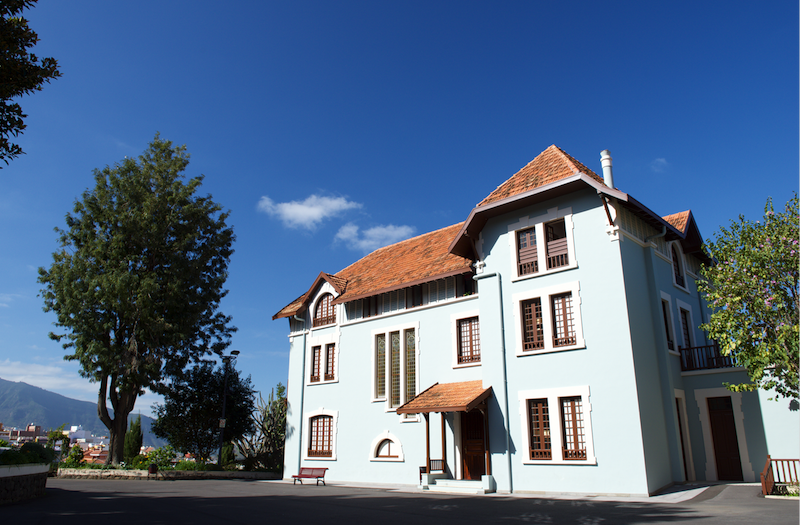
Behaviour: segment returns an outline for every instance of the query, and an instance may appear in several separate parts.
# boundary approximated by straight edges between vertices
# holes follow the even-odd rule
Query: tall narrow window
[[[679,257],[674,245],[671,248],[672,261],[675,280],[676,284],[682,287],[685,287],[685,281]]]
[[[667,302],[662,300],[662,311],[665,330],[668,349],[671,350],[675,350],[674,345],[669,314],[669,306]]]
[[[582,407],[582,397],[572,397],[560,398],[562,422],[563,452],[563,460],[586,460],[586,448],[584,426],[584,421]]]
[[[553,343],[554,347],[567,346],[576,344],[575,330],[572,307],[572,293],[559,294],[561,295],[552,296],[553,330]]]
[[[521,276],[538,272],[538,256],[535,232],[535,228],[530,228],[517,232],[518,275]]]
[[[376,367],[375,372],[375,397],[379,399],[385,398],[386,394],[386,334],[379,334],[376,336],[375,349],[376,347],[375,363]]]
[[[310,382],[320,382],[321,352],[321,346],[313,346],[312,349],[312,356],[311,371]]]
[[[683,339],[684,347],[688,348],[692,347],[691,334],[689,317],[689,313],[684,309],[680,309],[680,313]]]
[[[407,329],[405,332],[406,345],[405,346],[405,361],[404,365],[405,369],[405,399],[406,403],[416,395],[416,344],[415,329]]]
[[[543,324],[541,298],[537,298],[524,301],[521,304],[523,323],[523,351],[529,351],[544,348]]]
[[[545,230],[547,246],[547,266],[548,270],[569,265],[568,246],[566,232],[566,227],[564,218],[545,224]]]
[[[325,380],[334,380],[335,378],[334,366],[335,356],[335,343],[331,343],[326,345],[326,365]]]
[[[475,363],[480,361],[480,340],[479,319],[477,316],[467,319],[461,319],[457,321],[458,333],[458,364]]]
[[[329,293],[323,295],[317,304],[315,311],[313,322],[313,326],[316,327],[336,323],[335,307],[332,303],[334,297]]]
[[[321,415],[311,418],[308,452],[308,457],[332,457],[332,428],[333,416]]]
[[[390,332],[390,368],[391,374],[390,407],[395,408],[401,405],[401,385],[400,381],[401,369],[401,355],[400,332]]]
[[[528,402],[529,424],[530,440],[530,459],[535,460],[548,460],[552,458],[549,415],[547,399],[530,399]]]

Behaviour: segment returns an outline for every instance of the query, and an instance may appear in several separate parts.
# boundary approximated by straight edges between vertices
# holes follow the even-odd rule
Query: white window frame
[[[672,299],[670,295],[662,291],[660,293],[662,302],[667,302],[668,313],[667,311],[669,325],[667,328],[670,332],[672,337],[674,350],[668,350],[669,353],[673,355],[680,356],[680,353],[678,349],[678,341],[676,336],[675,327],[673,307],[672,303]]]
[[[305,429],[302,444],[303,460],[312,461],[335,461],[337,458],[337,445],[338,423],[338,411],[328,410],[323,407],[314,411],[308,412],[304,415]],[[331,457],[319,456],[308,456],[308,448],[311,430],[311,422],[312,418],[323,415],[332,417],[331,440]]]
[[[371,387],[370,397],[372,402],[385,402],[385,412],[396,412],[396,407],[390,407],[391,399],[390,395],[391,381],[391,367],[390,334],[394,332],[401,332],[401,363],[405,363],[406,348],[405,331],[413,329],[415,333],[415,396],[419,393],[420,378],[419,369],[420,343],[419,322],[399,325],[373,330],[371,334],[371,358],[372,362]],[[376,397],[377,378],[376,345],[377,335],[384,334],[386,339],[385,366],[385,397]],[[407,402],[406,395],[406,366],[400,366],[401,401],[400,406]],[[401,422],[418,422],[420,419],[418,414],[405,414],[400,417]]]
[[[676,412],[676,421],[680,428],[676,427],[676,434],[675,438],[677,443],[683,450],[685,454],[686,467],[689,471],[683,473],[687,482],[696,480],[690,434],[688,421],[686,397],[684,390],[678,389],[674,389],[675,397],[681,407],[681,417],[679,420]],[[681,433],[683,436],[683,443],[681,443]],[[683,470],[683,463],[681,467]]]
[[[526,216],[522,217],[516,222],[508,225],[508,236],[510,255],[510,259],[513,263],[514,268],[512,282],[528,279],[576,268],[578,265],[574,245],[574,226],[572,218],[572,207],[560,208],[550,208],[543,214],[534,217]],[[547,270],[547,251],[544,224],[564,218],[567,241],[567,246],[569,261],[568,265]],[[537,246],[537,257],[539,270],[535,273],[523,275],[518,275],[517,231],[535,227],[535,231]]]
[[[334,332],[323,336],[309,337],[307,342],[306,351],[306,359],[305,382],[306,386],[312,386],[324,384],[337,383],[339,379],[340,347],[339,343],[340,333],[338,329]],[[327,366],[327,357],[326,346],[329,344],[334,344],[334,379],[328,380],[324,379]],[[313,348],[317,346],[321,347],[320,352],[320,381],[311,382],[311,373],[313,365]]]
[[[387,430],[374,438],[371,444],[369,461],[376,462],[404,462],[404,454],[402,445],[400,441],[397,437]],[[381,443],[388,438],[397,448],[397,457],[378,457],[378,448]]]
[[[336,322],[316,327],[313,326],[316,309],[319,302],[325,294],[331,294],[334,300],[339,296],[331,284],[326,281],[320,285],[308,310],[308,327],[312,332],[315,331],[329,329],[332,327],[337,327],[340,323],[342,319],[341,315],[343,315],[342,306],[337,304],[331,305],[333,306],[336,318]]]
[[[458,322],[470,318],[477,317],[480,326],[480,321],[479,310],[474,310],[466,311],[451,315],[451,342],[453,350],[452,355],[452,368],[466,368],[480,366],[483,361],[459,364],[458,361],[459,337]]]
[[[522,463],[528,465],[597,465],[593,441],[591,417],[590,390],[588,385],[579,386],[520,391],[518,394],[520,419],[522,432],[523,456]],[[564,460],[562,448],[563,443],[562,429],[561,398],[574,397],[580,396],[583,413],[584,436],[586,447],[586,460]],[[547,399],[550,429],[552,459],[546,460],[532,460],[529,455],[530,445],[530,433],[529,418],[527,402],[532,399]]]
[[[519,357],[586,348],[582,326],[580,287],[579,281],[575,281],[558,285],[521,292],[512,295],[512,302],[514,306],[514,313],[516,348],[516,355]],[[555,347],[553,343],[553,329],[552,322],[553,318],[551,297],[571,292],[576,344],[572,345]],[[523,334],[524,322],[522,318],[521,307],[522,302],[527,300],[540,298],[542,306],[544,348],[530,351],[523,351]]]

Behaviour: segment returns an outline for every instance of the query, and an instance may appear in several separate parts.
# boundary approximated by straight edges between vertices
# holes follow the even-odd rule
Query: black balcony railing
[[[679,346],[682,371],[704,370],[736,367],[737,366],[732,357],[721,355],[718,345],[716,343],[711,345],[685,348]]]

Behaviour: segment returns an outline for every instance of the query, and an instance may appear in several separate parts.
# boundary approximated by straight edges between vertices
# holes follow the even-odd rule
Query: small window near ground
[[[389,439],[384,439],[379,445],[376,457],[381,458],[398,458],[397,448],[393,441]]]

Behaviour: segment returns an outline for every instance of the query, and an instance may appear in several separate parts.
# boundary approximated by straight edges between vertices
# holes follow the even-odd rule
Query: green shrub
[[[147,455],[138,454],[140,455],[135,456],[130,460],[129,464],[130,468],[137,470],[144,470],[148,469],[150,462]]]
[[[68,456],[63,463],[64,468],[79,468],[84,462],[84,455],[82,450],[79,444],[76,444],[71,448]]]
[[[55,459],[55,451],[47,448],[38,443],[26,443],[18,449],[7,450],[0,452],[0,464],[7,465],[50,463]]]
[[[184,471],[202,471],[206,470],[206,465],[202,463],[191,461],[183,460],[176,464],[174,468],[175,470]]]
[[[176,458],[176,451],[172,446],[168,445],[154,450],[147,455],[149,461],[148,464],[156,464],[160,470],[169,469],[173,468],[172,460]]]

